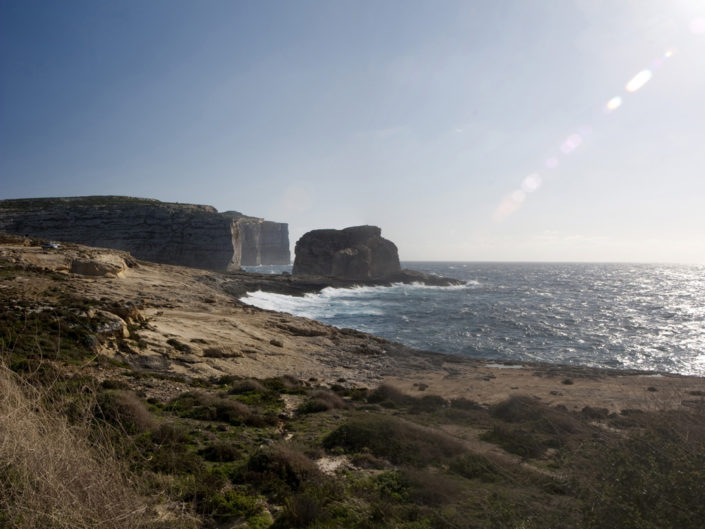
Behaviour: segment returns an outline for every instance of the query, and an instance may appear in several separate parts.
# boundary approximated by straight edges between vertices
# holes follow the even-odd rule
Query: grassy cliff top
[[[93,196],[65,197],[50,197],[15,199],[0,200],[0,208],[2,209],[22,211],[52,207],[97,206],[155,206],[204,209],[209,211],[218,212],[213,206],[191,204],[162,202],[155,199],[124,196],[99,195]]]

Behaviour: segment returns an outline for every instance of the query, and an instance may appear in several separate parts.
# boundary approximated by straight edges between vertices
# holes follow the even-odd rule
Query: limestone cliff
[[[245,266],[256,266],[268,264],[275,265],[286,265],[290,264],[288,224],[269,221],[258,218],[244,216],[238,212],[227,211],[222,214],[236,220],[236,224],[239,232],[241,252],[241,264]]]
[[[242,230],[238,220],[229,215],[221,214],[212,206],[166,203],[150,199],[109,196],[0,200],[0,231],[128,251],[135,257],[156,262],[222,271],[238,269],[242,262]],[[279,252],[288,254],[288,226],[279,229],[287,236],[276,240],[280,245]],[[271,264],[265,259],[274,252],[268,249],[256,248],[261,264]]]
[[[392,242],[381,237],[381,229],[375,226],[359,226],[336,230],[332,229],[311,231],[303,235],[296,244],[293,273],[333,277],[351,280],[374,280],[388,278],[401,271],[397,248]]]

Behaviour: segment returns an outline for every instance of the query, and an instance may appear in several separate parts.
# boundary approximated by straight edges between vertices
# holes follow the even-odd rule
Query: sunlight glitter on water
[[[392,287],[364,287],[356,289],[326,289],[320,293],[297,298],[264,293],[251,293],[243,301],[265,308],[313,318],[328,324],[359,329],[421,349],[513,362],[537,361],[625,369],[639,369],[705,376],[705,293],[705,267],[670,265],[467,263],[404,263],[410,268],[460,279],[471,283],[458,287],[426,287],[419,285],[396,285]]]

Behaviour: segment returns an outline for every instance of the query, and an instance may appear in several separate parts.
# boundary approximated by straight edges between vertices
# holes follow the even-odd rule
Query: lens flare
[[[637,91],[643,87],[653,76],[651,70],[647,69],[641,71],[637,74],[627,83],[625,87],[626,91],[632,93]]]
[[[550,157],[546,159],[545,164],[546,168],[550,169],[554,169],[558,167],[559,163],[558,159],[554,157]]]
[[[580,146],[582,142],[582,138],[579,134],[575,133],[565,139],[561,146],[561,151],[566,155],[571,153]]]
[[[542,183],[542,180],[540,176],[534,173],[533,173],[524,178],[521,185],[522,190],[526,193],[531,193],[539,189]]]
[[[519,207],[520,203],[513,200],[511,196],[510,196],[503,199],[496,209],[493,215],[494,221],[500,221],[507,217],[516,211]]]
[[[622,98],[618,96],[614,97],[608,101],[605,107],[608,112],[611,112],[619,108],[622,104]]]
[[[537,191],[543,184],[542,178],[536,173],[531,173],[522,180],[520,187],[504,197],[496,208],[493,216],[495,220],[500,221],[517,211],[530,193]],[[676,52],[676,48],[669,48],[662,55],[654,60],[650,68],[639,71],[625,86],[626,93],[633,93],[639,90],[652,79],[654,72],[661,68],[665,62],[671,58]],[[560,150],[563,155],[568,156],[574,151],[591,135],[592,131],[591,127],[579,127],[577,131],[569,135],[560,145]],[[616,95],[604,104],[603,111],[610,114],[622,106],[623,100],[622,96]],[[696,34],[705,34],[705,17],[700,17],[691,21],[690,30]],[[555,170],[560,164],[559,156],[550,156],[544,160],[544,167],[549,170]]]

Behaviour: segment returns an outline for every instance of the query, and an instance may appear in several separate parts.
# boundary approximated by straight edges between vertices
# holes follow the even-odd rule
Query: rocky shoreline
[[[315,275],[265,274],[241,271],[225,274],[229,280],[224,286],[233,296],[242,297],[248,292],[261,291],[294,296],[302,296],[309,293],[317,293],[326,288],[353,288],[363,286],[390,286],[396,283],[402,283],[406,284],[419,283],[431,286],[455,286],[464,284],[464,282],[456,279],[432,275],[413,270],[404,269],[381,279],[353,280]]]
[[[530,394],[547,404],[579,409],[587,405],[616,410],[625,408],[678,407],[700,392],[705,393],[705,380],[694,377],[549,365],[523,365],[510,368],[500,363],[415,350],[381,338],[350,329],[339,329],[311,320],[252,307],[238,300],[248,291],[259,290],[299,296],[331,286],[341,288],[364,284],[382,285],[403,281],[435,281],[443,285],[456,281],[408,272],[384,281],[348,281],[312,276],[269,275],[240,272],[227,274],[134,260],[124,252],[71,244],[49,250],[14,240],[0,244],[0,264],[5,278],[0,284],[0,298],[9,311],[53,310],[61,315],[64,304],[93,307],[79,316],[87,327],[108,329],[104,336],[95,331],[96,353],[150,372],[192,378],[231,375],[259,377],[290,375],[306,380],[313,377],[321,383],[371,387],[388,381],[410,392],[422,387],[446,398],[470,398],[488,405],[517,394]]]

